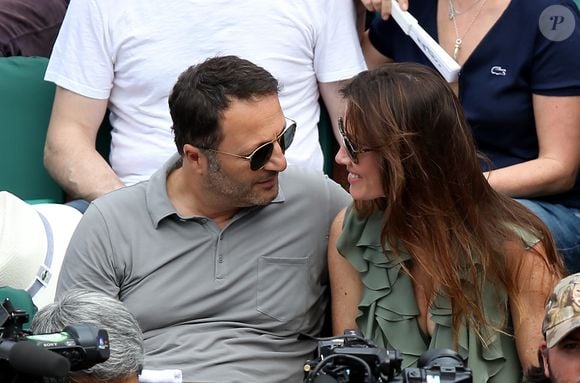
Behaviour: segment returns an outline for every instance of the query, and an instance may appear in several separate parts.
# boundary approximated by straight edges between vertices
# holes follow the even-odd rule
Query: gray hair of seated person
[[[82,377],[97,381],[112,381],[135,374],[139,374],[143,363],[143,336],[138,323],[134,317],[120,301],[102,293],[76,289],[69,291],[54,302],[44,307],[34,316],[31,329],[36,334],[62,331],[65,326],[75,324],[92,324],[108,331],[110,346],[110,356],[108,360],[83,371],[71,371],[70,376],[71,380]]]

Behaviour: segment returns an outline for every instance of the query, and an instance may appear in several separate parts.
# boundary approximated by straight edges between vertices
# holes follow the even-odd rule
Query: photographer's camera
[[[40,382],[45,378],[65,378],[70,371],[84,370],[107,360],[110,352],[108,335],[107,331],[88,324],[78,324],[67,326],[60,332],[48,334],[33,334],[23,329],[23,325],[28,319],[28,315],[23,311],[15,309],[8,298],[0,306],[0,382]]]
[[[463,360],[456,352],[446,349],[434,349],[423,354],[418,361],[418,367],[401,369],[402,359],[398,350],[388,350],[378,347],[371,341],[364,338],[354,330],[346,330],[343,336],[320,339],[318,347],[318,358],[308,361],[304,366],[304,383],[311,383],[426,383],[472,383],[472,374],[470,369],[465,366]]]

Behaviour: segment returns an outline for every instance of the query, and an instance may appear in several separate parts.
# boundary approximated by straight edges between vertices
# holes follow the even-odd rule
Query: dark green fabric
[[[371,339],[380,346],[390,349],[399,349],[403,358],[403,367],[416,367],[416,363],[421,354],[428,350],[436,348],[454,348],[451,321],[452,308],[449,301],[443,293],[438,295],[429,310],[435,325],[435,330],[431,338],[422,334],[417,321],[419,310],[417,306],[411,279],[401,269],[402,263],[412,259],[408,253],[400,251],[400,257],[395,257],[390,247],[386,246],[384,255],[380,243],[380,231],[384,213],[379,211],[367,219],[361,219],[349,208],[345,217],[342,234],[337,243],[338,250],[360,272],[363,285],[363,296],[359,306],[357,323],[364,336]],[[459,347],[458,352],[467,362],[474,375],[474,383],[492,382],[496,383],[517,382],[521,380],[521,368],[513,337],[509,335],[507,311],[507,295],[489,283],[484,290],[484,313],[488,321],[506,332],[492,331],[485,335],[488,345],[484,345],[481,339],[472,329],[462,326],[459,333]]]
[[[96,148],[99,153],[103,158],[109,162],[110,149],[111,141],[111,134],[112,128],[110,124],[109,117],[110,112],[108,110],[105,114],[104,118],[99,128],[96,139]]]
[[[52,179],[43,166],[43,149],[54,96],[55,86],[43,80],[48,59],[39,57],[9,57],[0,59],[0,190],[6,190],[31,203],[40,202],[63,202],[64,195],[61,189]]]
[[[32,299],[28,293],[24,290],[5,286],[0,288],[0,303],[4,302],[7,297],[10,300],[15,309],[25,311],[29,315],[28,320],[23,326],[24,330],[30,330],[30,325],[34,316],[37,312],[37,308],[34,304]]]
[[[324,173],[330,177],[332,176],[335,150],[335,140],[332,125],[327,111],[322,99],[319,102],[321,111],[318,125],[319,141],[323,154],[324,163],[323,168]]]

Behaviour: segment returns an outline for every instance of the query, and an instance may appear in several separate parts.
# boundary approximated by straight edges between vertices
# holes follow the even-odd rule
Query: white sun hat
[[[32,297],[35,304],[39,309],[54,301],[56,286],[64,255],[71,237],[82,215],[79,211],[69,206],[61,204],[46,204],[30,205],[9,192],[0,191],[0,286],[7,286],[26,290]]]

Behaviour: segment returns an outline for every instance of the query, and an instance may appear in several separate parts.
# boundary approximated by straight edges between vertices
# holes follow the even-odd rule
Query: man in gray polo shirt
[[[350,202],[350,197],[342,188],[319,172],[287,167],[284,152],[292,140],[296,123],[284,116],[278,100],[278,83],[266,70],[232,55],[210,59],[183,72],[173,89],[169,102],[178,153],[147,181],[112,192],[93,202],[82,219],[70,243],[60,275],[57,296],[69,289],[81,287],[104,292],[121,300],[137,318],[145,335],[145,369],[181,369],[184,382],[302,382],[304,360],[313,358],[316,342],[298,339],[299,334],[317,335],[321,328],[327,303],[326,251],[330,223],[339,210]]]

